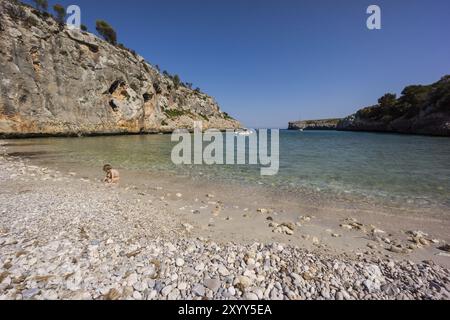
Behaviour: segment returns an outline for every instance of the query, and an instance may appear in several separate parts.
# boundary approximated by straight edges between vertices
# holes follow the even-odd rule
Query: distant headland
[[[290,122],[289,125],[289,130],[337,130],[337,126],[342,119],[324,119],[322,120],[314,120],[300,121]]]
[[[364,108],[352,115],[344,119],[315,120],[291,122],[289,125],[289,130],[329,130],[352,131],[383,132],[441,136],[450,136],[450,74],[430,85],[414,85],[406,87],[399,98],[394,93],[388,93],[379,99],[376,105]]]

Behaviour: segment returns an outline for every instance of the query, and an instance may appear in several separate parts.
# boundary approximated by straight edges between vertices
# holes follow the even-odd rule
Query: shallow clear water
[[[288,191],[312,190],[316,192],[338,196],[354,196],[422,206],[438,205],[450,208],[450,138],[444,138],[383,134],[340,132],[312,132],[280,131],[280,170],[278,175],[270,177],[262,177],[258,166],[174,166],[170,157],[172,148],[175,144],[170,141],[170,136],[164,135],[75,138],[57,138],[10,141],[13,146],[21,145],[29,150],[47,152],[38,156],[54,160],[99,167],[106,162],[125,169],[144,170],[155,172],[171,172],[178,175],[187,175],[199,179],[207,179],[219,182],[236,182],[242,184],[256,184],[265,185]],[[19,152],[21,148],[12,148]]]

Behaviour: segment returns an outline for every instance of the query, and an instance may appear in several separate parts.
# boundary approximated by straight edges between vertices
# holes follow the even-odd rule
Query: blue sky
[[[183,81],[190,82],[216,98],[223,109],[250,127],[285,128],[289,120],[341,117],[351,114],[361,107],[374,104],[380,96],[387,92],[400,92],[405,85],[431,83],[450,73],[450,1],[446,0],[342,0],[296,0],[183,0],[145,1],[141,0],[113,1],[69,0],[49,1],[50,5],[60,3],[64,5],[75,4],[81,6],[83,23],[95,32],[95,19],[105,19],[117,30],[119,41],[134,49],[149,61],[174,74],[179,74]],[[382,30],[369,31],[366,26],[366,8],[373,3],[382,8]]]

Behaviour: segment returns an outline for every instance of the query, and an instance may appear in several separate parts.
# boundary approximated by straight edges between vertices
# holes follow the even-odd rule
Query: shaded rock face
[[[315,120],[301,121],[293,122],[289,123],[289,130],[336,130],[338,123],[342,120],[340,119],[327,119],[323,120]]]
[[[355,114],[341,121],[337,126],[338,130],[351,131],[361,131],[382,132],[445,136],[450,136],[450,76],[445,76],[439,81],[431,85],[425,86],[412,86],[405,88],[401,97],[383,105],[381,103],[377,105],[360,110]]]
[[[192,129],[194,121],[204,121],[203,128],[232,129],[242,127],[239,123],[221,111],[217,103],[209,96],[182,86],[176,87],[171,79],[163,75],[141,57],[126,50],[113,46],[91,34],[59,25],[52,17],[46,16],[29,7],[4,0],[0,0],[0,136],[11,137],[54,135],[80,135],[169,132],[179,128]]]

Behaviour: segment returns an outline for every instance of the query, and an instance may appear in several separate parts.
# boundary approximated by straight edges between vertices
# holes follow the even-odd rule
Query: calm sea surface
[[[170,136],[164,135],[34,139],[9,141],[13,151],[37,152],[29,155],[52,162],[71,163],[75,166],[92,166],[101,168],[104,163],[111,163],[115,166],[125,169],[170,173],[182,176],[190,176],[195,179],[206,179],[220,183],[256,184],[293,192],[309,190],[335,196],[354,196],[400,204],[404,203],[420,206],[438,206],[450,209],[450,138],[442,138],[384,134],[337,132],[312,132],[280,131],[280,168],[278,176],[261,177],[259,166],[228,166],[224,165],[210,166],[175,166],[171,161],[171,151],[175,143],[170,142]]]

